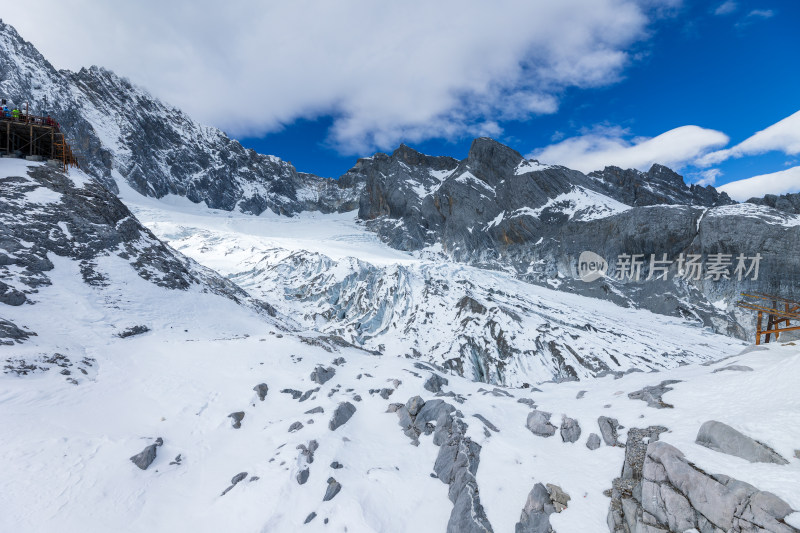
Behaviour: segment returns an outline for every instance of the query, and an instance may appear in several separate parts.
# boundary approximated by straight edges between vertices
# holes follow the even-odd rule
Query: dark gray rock
[[[301,391],[293,389],[283,389],[279,392],[286,394],[291,394],[292,398],[296,400],[300,398],[303,394]]]
[[[246,478],[248,474],[247,472],[242,472],[232,477],[231,481],[231,485],[224,490],[221,494],[221,496],[224,496],[240,482]]]
[[[370,389],[369,392],[371,394],[379,394],[383,399],[388,400],[394,391],[394,389],[388,388],[385,388],[381,389]]]
[[[442,391],[442,387],[448,385],[448,380],[445,378],[435,373],[433,373],[425,382],[423,386],[425,389],[433,393],[438,393]]]
[[[0,345],[13,345],[16,343],[20,344],[31,337],[38,335],[34,332],[28,331],[20,328],[11,321],[0,318]]]
[[[603,416],[598,417],[598,423],[601,435],[606,445],[611,446],[618,446],[618,429],[621,427],[616,419]]]
[[[342,489],[342,485],[332,477],[330,477],[327,482],[328,484],[325,495],[324,494],[323,501],[329,501],[335,497]]]
[[[659,409],[666,408],[674,408],[671,404],[665,403],[662,398],[663,394],[669,391],[673,390],[673,388],[668,386],[680,382],[680,380],[664,380],[659,385],[644,387],[643,389],[628,394],[629,399],[638,399],[644,401],[646,401],[648,406]]]
[[[325,368],[321,366],[317,366],[310,376],[311,380],[321,385],[322,385],[334,377],[335,373],[335,369],[333,367],[329,367]]]
[[[309,523],[316,518],[317,514],[315,512],[311,512],[306,518],[304,521],[304,524],[308,524]]]
[[[238,430],[241,426],[241,422],[245,416],[245,413],[241,411],[235,412],[228,415],[229,418],[231,418],[232,427]]]
[[[265,382],[257,385],[252,389],[258,394],[259,400],[264,401],[268,393],[268,386]]]
[[[599,448],[601,444],[601,440],[599,436],[595,433],[591,433],[588,438],[586,444],[587,448],[591,450],[595,450]]]
[[[582,399],[587,391],[583,390],[582,390],[578,392],[576,396],[576,399]]]
[[[334,431],[347,422],[353,415],[356,411],[356,407],[349,402],[342,402],[337,406],[329,423],[329,429]]]
[[[155,441],[155,443],[147,446],[141,452],[130,458],[133,463],[142,470],[146,470],[156,458],[157,454],[157,448],[163,444],[163,440],[160,438]]]
[[[324,409],[320,406],[318,406],[305,412],[304,414],[313,414],[324,413]]]
[[[575,443],[580,438],[581,430],[579,423],[574,419],[564,416],[562,419],[562,423],[560,429],[560,434],[563,442]]]
[[[528,414],[526,425],[529,430],[535,435],[546,437],[553,436],[558,428],[549,422],[551,414],[543,411],[535,410]]]
[[[701,426],[696,439],[696,443],[719,452],[739,457],[752,462],[758,462],[771,463],[783,465],[788,464],[787,460],[782,457],[768,446],[747,436],[724,423],[712,420],[706,422]]]
[[[310,469],[306,467],[297,472],[296,479],[298,483],[298,484],[302,485],[306,483],[309,478],[310,474]]]
[[[330,465],[331,468],[335,469],[339,469],[343,468],[344,465],[343,465],[337,461],[333,461]]]
[[[297,421],[293,423],[292,423],[289,428],[288,430],[290,433],[298,431],[304,427],[302,423],[298,421]]]
[[[309,464],[313,463],[314,459],[314,453],[318,448],[318,443],[315,439],[308,442],[308,446],[301,444],[295,448],[301,451],[301,458],[305,460],[305,462]]]
[[[149,332],[150,328],[146,326],[142,325],[137,325],[128,328],[116,335],[121,338],[126,338],[143,334]]]
[[[535,409],[536,405],[534,400],[530,398],[519,398],[516,402],[521,403],[529,406],[530,408]]]
[[[303,402],[310,398],[311,396],[320,390],[320,388],[316,388],[305,391],[299,398],[298,402]]]

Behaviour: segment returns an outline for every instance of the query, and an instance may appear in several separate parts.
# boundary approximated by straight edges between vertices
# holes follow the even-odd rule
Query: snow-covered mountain
[[[33,102],[35,108],[49,107],[80,147],[88,170],[113,191],[122,183],[147,196],[178,195],[209,207],[258,215],[266,211],[289,216],[306,211],[329,213],[358,209],[360,219],[385,242],[400,250],[419,250],[434,247],[443,259],[515,274],[520,280],[675,317],[690,318],[716,331],[743,339],[753,332],[752,320],[732,305],[741,291],[754,291],[800,298],[800,288],[790,273],[799,269],[800,229],[797,216],[765,198],[763,205],[736,204],[712,187],[687,186],[680,175],[658,164],[646,172],[611,167],[586,175],[563,167],[541,165],[490,139],[476,139],[465,160],[424,155],[404,145],[393,152],[360,159],[353,168],[335,181],[296,171],[292,165],[272,156],[255,154],[217,129],[200,125],[180,111],[106,70],[94,67],[75,73],[56,70],[8,25],[0,26],[0,92],[14,99]],[[761,253],[758,279],[709,279],[704,272],[698,279],[678,278],[681,258],[698,255],[705,261],[720,254],[728,260],[727,276],[735,278],[736,257],[752,258]],[[601,255],[608,263],[608,276],[591,284],[576,280],[579,256],[586,250]],[[616,261],[623,255],[640,257],[642,280],[627,279]],[[671,263],[664,280],[651,278],[650,260],[666,258]]]
[[[204,531],[493,532],[800,532],[800,349],[786,336],[764,348],[744,347],[752,316],[734,313],[732,303],[740,289],[797,294],[800,218],[777,202],[736,204],[710,187],[687,187],[680,176],[660,165],[645,172],[612,168],[586,175],[563,167],[541,165],[490,139],[477,139],[465,160],[424,155],[407,147],[361,159],[338,181],[301,173],[276,157],[256,154],[102,68],[58,72],[8,25],[0,24],[0,93],[53,113],[84,155],[83,170],[61,171],[13,158],[0,159],[0,489],[0,531]],[[674,264],[667,280],[616,280],[618,254],[755,254],[763,255],[759,280],[676,280]],[[576,265],[582,251],[593,251],[609,261],[609,275],[590,283],[578,279]]]
[[[118,181],[123,181],[143,194],[158,197],[174,193],[216,208],[259,214],[266,210],[288,215],[305,210],[328,212],[353,209],[357,204],[360,185],[346,180],[332,180],[297,172],[292,165],[274,156],[258,154],[229,138],[220,130],[197,123],[180,110],[153,97],[145,90],[103,68],[94,67],[82,69],[78,72],[58,71],[29,43],[23,40],[13,27],[0,21],[0,94],[16,103],[29,102],[33,113],[49,113],[60,123],[80,155],[85,169],[115,192]]]

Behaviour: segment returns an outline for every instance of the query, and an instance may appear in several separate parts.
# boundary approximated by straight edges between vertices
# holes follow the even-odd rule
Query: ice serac
[[[279,249],[270,246],[254,249],[252,259],[224,272],[230,279],[262,300],[279,303],[278,310],[308,326],[372,351],[399,353],[441,366],[440,372],[450,371],[474,380],[503,385],[519,385],[554,379],[562,381],[625,371],[631,368],[658,369],[716,357],[723,345],[710,346],[709,341],[737,344],[734,340],[712,335],[687,323],[677,327],[675,318],[657,322],[633,309],[618,309],[599,300],[558,293],[514,279],[513,275],[448,262],[439,258],[405,264],[378,265],[350,257],[336,260],[320,253]],[[171,244],[199,259],[208,253],[223,256],[242,248],[239,242],[190,235]],[[430,377],[426,390],[439,393],[445,381]],[[654,335],[643,337],[642,330],[652,331]]]
[[[113,191],[117,190],[115,179],[120,177],[141,194],[159,198],[169,194],[183,196],[197,203],[202,202],[213,208],[256,214],[269,210],[279,214],[292,215],[305,210],[327,212],[346,211],[356,209],[362,185],[349,178],[334,180],[298,172],[292,164],[273,156],[259,154],[244,147],[218,129],[200,124],[180,110],[159,100],[140,87],[106,69],[92,66],[75,72],[55,70],[31,44],[23,40],[11,25],[0,22],[0,91],[14,103],[29,102],[34,113],[49,114],[59,122],[73,145],[80,153],[85,169]]]

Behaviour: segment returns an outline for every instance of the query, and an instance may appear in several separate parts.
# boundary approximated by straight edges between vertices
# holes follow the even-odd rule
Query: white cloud
[[[690,125],[676,128],[652,138],[636,138],[628,140],[627,131],[619,128],[606,128],[585,133],[581,136],[569,138],[541,149],[536,150],[529,155],[545,163],[562,165],[585,172],[599,170],[611,165],[626,168],[635,168],[646,171],[654,162],[675,168],[680,168],[710,150],[727,144],[729,139],[723,132]]]
[[[738,9],[738,3],[732,0],[727,0],[716,8],[714,12],[715,15],[725,15],[730,14],[734,12]]]
[[[791,115],[755,134],[731,148],[712,152],[700,158],[697,163],[702,166],[714,165],[731,158],[738,158],[748,155],[756,155],[772,151],[781,151],[788,155],[800,154],[800,110]]]
[[[776,194],[776,195],[800,192],[800,166],[796,166],[788,169],[773,173],[761,175],[728,183],[717,188],[725,192],[733,199],[739,201],[745,201],[754,197],[762,197],[767,194]]]
[[[767,10],[757,9],[749,12],[747,16],[749,18],[757,18],[766,19],[770,18],[774,16],[774,10]]]
[[[701,186],[714,185],[717,178],[724,173],[719,169],[708,169],[691,175],[690,177],[694,179],[694,184]]]
[[[649,20],[660,8],[675,5],[675,0],[498,0],[494,2],[451,0],[436,1],[378,2],[371,0],[270,2],[195,0],[121,2],[37,0],[35,10],[25,2],[13,2],[3,8],[2,16],[32,42],[58,67],[75,69],[92,63],[109,67],[205,122],[239,135],[258,135],[277,130],[299,118],[334,117],[330,141],[344,151],[361,153],[374,147],[391,148],[402,138],[410,141],[498,131],[497,122],[557,111],[561,91],[567,86],[592,87],[616,82],[630,60],[627,50],[633,42],[647,37]],[[56,23],[42,23],[42,13]]]

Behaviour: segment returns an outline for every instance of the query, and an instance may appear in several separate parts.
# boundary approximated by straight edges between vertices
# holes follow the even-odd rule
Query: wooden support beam
[[[761,330],[762,322],[762,318],[763,314],[762,311],[758,311],[757,319],[756,332],[756,345],[760,345],[760,339],[762,331]]]

